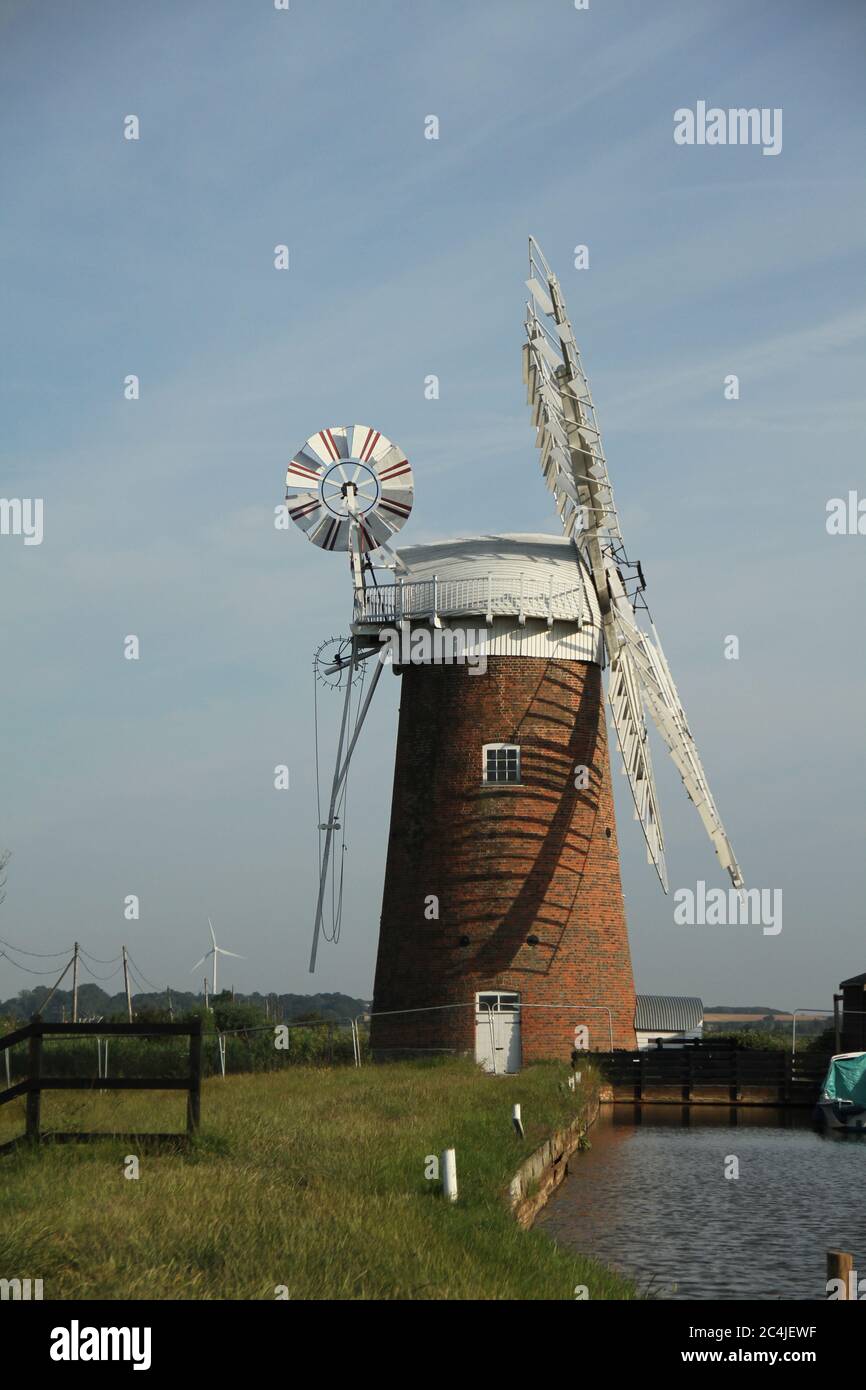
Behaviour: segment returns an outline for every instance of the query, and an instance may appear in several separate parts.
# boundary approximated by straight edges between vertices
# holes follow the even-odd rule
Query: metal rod
[[[320,880],[312,946],[308,972],[313,973],[315,969],[327,879],[327,872],[330,859],[336,805],[343,778],[341,774],[341,760],[348,719],[355,666],[355,657],[357,646],[357,637],[353,635],[347,679],[347,685],[340,730],[335,769],[326,828],[326,834],[320,871]]]

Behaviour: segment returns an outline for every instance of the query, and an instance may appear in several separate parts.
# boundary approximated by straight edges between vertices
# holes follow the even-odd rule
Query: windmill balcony
[[[555,584],[552,576],[547,580],[523,574],[515,577],[502,578],[483,576],[473,578],[440,580],[437,576],[421,580],[406,580],[369,589],[355,598],[354,627],[359,631],[407,620],[425,620],[435,624],[443,617],[480,615],[490,624],[495,616],[514,616],[521,625],[529,618],[541,618],[551,625],[556,621],[579,625],[587,619],[585,595],[581,584],[564,587]]]

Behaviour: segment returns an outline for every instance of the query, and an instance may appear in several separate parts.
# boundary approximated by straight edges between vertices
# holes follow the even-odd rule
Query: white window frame
[[[476,992],[476,1013],[481,1014],[485,1012],[508,1013],[520,1013],[520,992],[491,989]],[[496,1003],[492,1004],[486,1001],[495,998]]]
[[[495,742],[484,744],[482,748],[482,781],[485,786],[512,786],[521,784],[521,746],[509,743]],[[515,750],[517,755],[517,776],[515,780],[505,779],[489,779],[488,774],[488,752],[492,751],[511,750]]]

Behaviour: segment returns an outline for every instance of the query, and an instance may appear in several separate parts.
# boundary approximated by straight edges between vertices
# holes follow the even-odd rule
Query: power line
[[[152,991],[159,993],[163,992],[161,987],[157,986],[147,979],[147,978],[136,964],[127,950],[127,960],[130,966],[135,968],[135,972]]]
[[[40,958],[58,958],[64,956],[68,956],[74,947],[70,946],[60,951],[52,953],[37,953],[16,946],[0,938],[0,946],[5,946],[19,954]]]
[[[118,975],[122,967],[118,966],[108,975],[99,975],[95,973],[86,961],[81,960],[81,964],[84,969],[87,969],[92,978],[104,982],[112,979]]]
[[[109,959],[98,958],[94,956],[79,945],[79,953],[98,964],[112,964],[116,961],[119,961],[123,958],[119,955]]]
[[[36,970],[20,963],[8,955],[7,951],[0,949],[0,958],[4,958],[8,960],[11,965],[29,974],[42,976],[47,975],[55,976],[56,972],[56,966],[49,970]]]

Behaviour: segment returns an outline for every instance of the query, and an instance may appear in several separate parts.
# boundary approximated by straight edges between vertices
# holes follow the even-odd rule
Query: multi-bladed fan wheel
[[[413,479],[410,464],[400,449],[372,426],[354,425],[327,428],[310,437],[290,462],[286,477],[286,496],[290,516],[313,543],[328,551],[349,549],[353,515],[357,522],[360,549],[365,552],[376,550],[401,529],[411,512],[413,497]]]
[[[330,689],[345,689],[345,683],[348,677],[347,673],[351,670],[352,639],[348,637],[330,637],[320,644],[314,655],[313,662],[315,676],[318,683]],[[358,665],[351,675],[352,684],[356,684],[361,680],[363,672]]]

